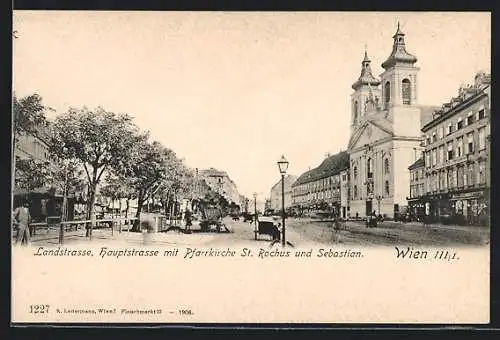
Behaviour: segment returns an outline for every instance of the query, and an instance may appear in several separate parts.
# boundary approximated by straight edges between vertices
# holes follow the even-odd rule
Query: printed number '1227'
[[[30,313],[36,314],[40,314],[49,313],[49,305],[45,304],[39,304],[37,305],[30,305],[29,310]]]

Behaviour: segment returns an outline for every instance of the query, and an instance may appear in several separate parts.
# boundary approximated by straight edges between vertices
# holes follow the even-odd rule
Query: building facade
[[[274,210],[276,212],[282,210],[282,189],[281,178],[277,183],[273,185],[270,191],[269,209]],[[297,179],[297,177],[293,175],[285,175],[284,180],[284,204],[286,209],[292,206],[292,185]]]
[[[357,81],[352,85],[353,93],[351,97],[351,134],[348,146],[350,157],[350,217],[364,217],[374,212],[392,218],[406,205],[409,194],[410,174],[407,167],[416,161],[421,151],[421,127],[427,120],[434,107],[422,106],[418,104],[418,78],[419,68],[415,66],[417,58],[406,51],[405,35],[398,26],[393,38],[392,52],[382,66],[384,70],[379,79],[372,74],[371,63],[366,51],[362,64],[361,73]]]
[[[328,156],[318,167],[307,171],[300,176],[292,186],[292,205],[300,210],[307,209],[312,210],[316,209],[320,210],[331,209],[336,213],[340,213],[341,207],[341,172],[346,171],[349,165],[349,156],[346,150],[332,156]]]
[[[434,119],[423,127],[425,147],[424,156],[425,182],[425,192],[419,192],[418,201],[426,206],[426,212],[431,220],[440,221],[451,220],[452,223],[471,224],[485,223],[489,218],[490,166],[490,131],[491,103],[490,99],[491,87],[491,77],[483,72],[479,72],[475,77],[474,84],[460,87],[458,95],[449,102],[444,104],[441,109],[435,112]]]
[[[18,135],[14,145],[15,167],[15,180],[13,188],[13,201],[14,207],[19,205],[24,200],[28,200],[33,221],[44,221],[49,216],[61,216],[63,197],[62,189],[58,187],[47,178],[44,184],[40,187],[34,187],[22,185],[26,178],[33,178],[30,172],[26,173],[22,171],[21,161],[33,161],[39,164],[45,164],[41,166],[50,172],[57,169],[60,165],[52,158],[49,148],[50,138],[51,140],[50,121],[45,124],[37,126],[34,132]],[[68,218],[72,219],[74,215],[73,210],[76,200],[76,194],[73,192],[68,192]]]
[[[350,211],[349,200],[350,196],[349,179],[350,173],[348,167],[340,172],[340,179],[341,183],[340,192],[340,216],[344,219],[346,219],[350,217]]]
[[[198,171],[198,180],[203,181],[215,192],[221,195],[230,203],[234,203],[243,208],[245,202],[241,200],[245,198],[238,192],[237,187],[235,183],[229,176],[227,172],[219,170],[212,168],[208,169],[203,169]]]
[[[20,135],[15,145],[14,153],[16,158],[21,159],[27,159],[31,158],[40,161],[50,161],[50,157],[48,141],[45,135],[38,133],[33,134],[28,134]]]
[[[419,159],[411,165],[408,169],[410,173],[410,188],[408,200],[409,211],[412,216],[418,220],[422,220],[425,215],[425,205],[421,198],[425,193],[425,166],[423,157]]]

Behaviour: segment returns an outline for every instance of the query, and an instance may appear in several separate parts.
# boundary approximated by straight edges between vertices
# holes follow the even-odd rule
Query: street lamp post
[[[382,198],[380,195],[377,195],[376,200],[377,198],[378,206],[378,214],[381,215],[380,206]]]
[[[253,193],[254,201],[254,220],[255,230],[254,234],[255,240],[257,240],[258,226],[257,206],[256,203],[257,193]]]
[[[285,216],[285,204],[284,183],[284,179],[289,163],[284,156],[283,154],[281,158],[277,163],[281,175],[282,189],[282,246],[285,247],[286,243],[286,237]]]

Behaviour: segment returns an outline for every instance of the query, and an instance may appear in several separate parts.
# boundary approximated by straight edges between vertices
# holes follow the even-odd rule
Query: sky
[[[333,154],[346,149],[350,131],[350,104],[351,86],[359,76],[365,47],[371,60],[374,76],[382,73],[381,63],[389,56],[398,20],[405,35],[407,50],[418,57],[418,98],[421,105],[439,105],[456,95],[459,85],[473,82],[474,74],[480,70],[491,71],[491,18],[489,13],[384,12],[116,12],[14,11],[13,28],[18,32],[13,44],[13,89],[19,97],[37,92],[43,97],[44,103],[56,110],[49,117],[65,112],[70,107],[102,107],[109,111],[129,113],[141,129],[150,131],[152,138],[175,151],[190,167],[202,169],[212,167],[227,171],[242,194],[250,198],[255,191],[263,199],[269,195],[270,188],[280,179],[277,162],[283,153],[290,163],[288,172],[296,176],[320,164],[327,153]]]

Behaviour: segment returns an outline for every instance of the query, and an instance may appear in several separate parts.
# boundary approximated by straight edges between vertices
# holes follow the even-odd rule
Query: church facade
[[[349,171],[350,217],[364,217],[374,212],[392,218],[406,206],[409,194],[410,176],[408,165],[414,163],[420,156],[423,149],[421,145],[422,139],[420,130],[433,108],[423,107],[418,104],[418,78],[419,68],[415,66],[418,58],[406,51],[405,36],[398,24],[397,30],[393,37],[393,45],[391,54],[381,65],[384,71],[378,78],[372,74],[371,62],[366,51],[362,63],[361,73],[358,79],[352,86],[353,92],[351,96],[351,130],[348,150],[350,158]]]

